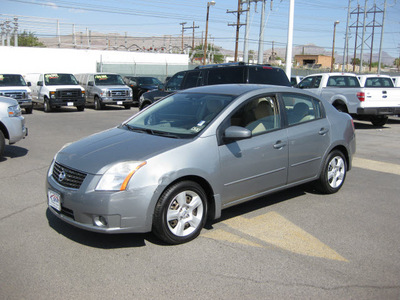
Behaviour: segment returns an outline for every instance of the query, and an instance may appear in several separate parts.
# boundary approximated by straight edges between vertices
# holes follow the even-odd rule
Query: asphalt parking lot
[[[32,115],[25,115],[29,134],[27,138],[12,146],[6,146],[4,158],[0,160],[0,299],[163,299],[179,298],[206,299],[400,299],[400,118],[391,118],[384,128],[377,128],[366,122],[356,122],[357,150],[353,168],[348,174],[344,187],[335,195],[320,195],[305,187],[298,187],[222,211],[222,218],[206,226],[199,237],[190,243],[176,246],[166,246],[150,234],[130,234],[104,235],[80,230],[60,221],[47,210],[45,183],[47,169],[54,155],[64,144],[117,125],[136,112],[138,108],[126,109],[110,106],[101,112],[88,108],[83,112],[67,108],[49,114],[35,108]]]

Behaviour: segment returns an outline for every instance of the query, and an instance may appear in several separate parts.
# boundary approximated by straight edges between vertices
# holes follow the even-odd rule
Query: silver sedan
[[[93,135],[63,147],[56,155],[48,171],[46,191],[50,211],[62,220],[79,228],[103,233],[144,232],[152,231],[161,239],[168,243],[177,244],[189,241],[198,236],[207,219],[220,218],[222,209],[275,192],[312,181],[321,193],[335,193],[343,186],[355,149],[355,132],[351,117],[336,110],[332,105],[310,93],[292,88],[262,85],[243,85],[237,84],[199,87],[182,91],[162,99],[115,128]]]

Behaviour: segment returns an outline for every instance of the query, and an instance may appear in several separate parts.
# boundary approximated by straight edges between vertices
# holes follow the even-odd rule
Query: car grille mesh
[[[73,170],[60,164],[56,162],[55,163],[53,169],[52,177],[61,185],[68,188],[79,189],[85,178],[87,174]]]

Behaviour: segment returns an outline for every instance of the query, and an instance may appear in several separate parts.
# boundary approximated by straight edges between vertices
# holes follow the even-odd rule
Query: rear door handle
[[[319,131],[320,136],[321,135],[324,135],[329,132],[329,129],[325,128],[321,128]]]
[[[287,145],[287,143],[280,140],[279,140],[272,146],[276,149],[281,149]]]

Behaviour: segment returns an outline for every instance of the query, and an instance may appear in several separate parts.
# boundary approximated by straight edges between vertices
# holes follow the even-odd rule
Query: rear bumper
[[[400,113],[400,106],[398,107],[372,107],[358,108],[357,110],[357,114],[360,115],[399,115]]]

